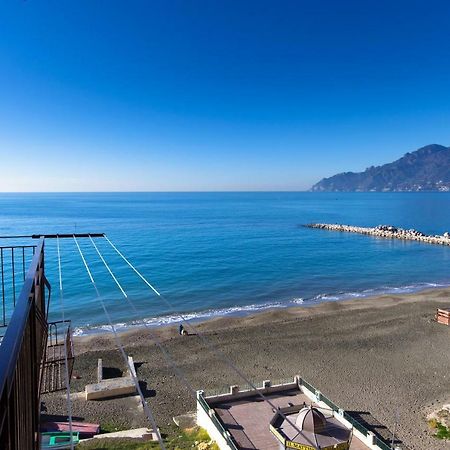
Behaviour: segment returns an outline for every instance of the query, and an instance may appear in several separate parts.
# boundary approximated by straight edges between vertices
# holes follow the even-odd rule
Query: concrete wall
[[[240,391],[239,386],[230,386],[230,392],[206,398],[209,405],[213,406],[215,404],[228,401],[252,397],[258,394],[267,395],[276,392],[280,392],[289,390],[299,388],[298,381],[298,377],[294,377],[293,382],[279,385],[272,385],[269,380],[263,381],[263,387],[257,388],[257,391],[253,390],[254,389]]]

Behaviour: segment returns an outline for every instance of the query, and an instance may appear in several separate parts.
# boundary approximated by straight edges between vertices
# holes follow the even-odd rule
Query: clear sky
[[[354,0],[239,1],[225,0],[5,0],[0,3],[0,191],[219,190],[304,190],[324,176],[388,162],[429,143],[450,144],[450,1]]]

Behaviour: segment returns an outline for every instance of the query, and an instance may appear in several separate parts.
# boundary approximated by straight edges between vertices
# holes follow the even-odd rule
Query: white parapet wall
[[[197,391],[197,425],[203,428],[207,431],[210,438],[215,441],[221,450],[236,450],[236,447],[231,444],[231,437],[227,431],[220,429],[217,425],[218,417],[214,422],[215,411],[207,406],[207,404],[203,397],[203,391]]]
[[[242,389],[236,385],[229,386],[229,392],[212,396],[205,397],[210,405],[223,402],[251,397],[255,395],[255,393],[265,395],[291,390],[299,387],[299,377],[295,376],[291,382],[284,382],[281,384],[272,384],[269,380],[265,380],[262,384],[262,386],[257,388],[256,390],[251,388]]]

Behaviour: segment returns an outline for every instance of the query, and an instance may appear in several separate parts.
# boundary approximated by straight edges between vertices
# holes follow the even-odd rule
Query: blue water
[[[302,228],[301,224],[312,222],[342,223],[369,226],[387,223],[435,234],[450,230],[450,193],[122,193],[87,194],[0,194],[0,234],[105,232],[118,247],[172,304],[175,310],[193,318],[250,312],[268,308],[302,304],[307,305],[382,292],[404,292],[450,284],[450,248]],[[113,321],[123,327],[145,320],[155,324],[167,323],[178,319],[171,309],[152,293],[104,240],[98,240],[99,247],[120,282],[140,311],[139,318],[134,315],[88,240],[84,239],[80,243]],[[72,239],[61,240],[65,313],[81,331],[96,330],[107,321]],[[55,241],[46,240],[46,271],[52,285],[52,319],[61,316]]]

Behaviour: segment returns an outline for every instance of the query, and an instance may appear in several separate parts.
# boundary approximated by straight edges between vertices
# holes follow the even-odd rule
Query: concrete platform
[[[105,398],[115,397],[123,395],[128,395],[136,393],[136,387],[134,382],[132,378],[126,377],[122,378],[115,378],[104,380],[99,383],[92,384],[86,385],[85,392],[86,400],[97,400]]]
[[[136,439],[140,441],[158,441],[157,435],[158,434],[151,429],[145,428],[140,428],[138,429],[134,429],[116,432],[109,433],[99,434],[90,439],[83,440],[83,442],[92,441],[90,440],[97,439]]]

